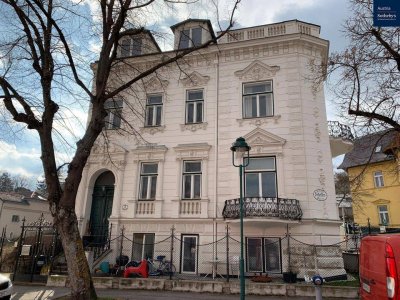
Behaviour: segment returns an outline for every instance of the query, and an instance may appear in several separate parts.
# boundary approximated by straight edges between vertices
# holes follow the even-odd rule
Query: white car
[[[13,286],[11,280],[7,277],[3,275],[0,274],[0,299],[4,300],[12,298],[11,297]]]

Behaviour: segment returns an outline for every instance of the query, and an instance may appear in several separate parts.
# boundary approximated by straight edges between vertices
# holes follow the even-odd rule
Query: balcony
[[[257,217],[276,218],[286,220],[301,220],[302,215],[302,211],[300,205],[299,200],[293,199],[277,198],[255,197],[245,197],[244,200],[244,218],[253,217]],[[240,208],[239,204],[241,199],[231,199],[225,201],[225,205],[222,214],[224,218],[229,219],[235,219],[239,218]]]
[[[336,157],[336,156],[344,154],[350,151],[353,147],[353,142],[354,138],[352,134],[349,126],[341,124],[336,121],[328,121],[328,130],[330,138],[330,145],[332,157]]]

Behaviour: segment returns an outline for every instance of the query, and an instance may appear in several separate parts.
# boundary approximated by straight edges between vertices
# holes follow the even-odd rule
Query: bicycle
[[[165,256],[156,256],[158,257],[154,260],[153,260],[149,258],[147,259],[149,267],[149,276],[154,276],[173,275],[176,271],[176,269],[174,265],[169,261],[165,260]],[[154,262],[158,262],[158,266],[154,264],[156,263]]]

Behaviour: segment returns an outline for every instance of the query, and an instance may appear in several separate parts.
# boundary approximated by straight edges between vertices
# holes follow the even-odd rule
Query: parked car
[[[376,300],[381,299],[400,300],[400,234],[384,234],[380,235],[375,235],[364,237],[361,242],[360,251],[360,265],[359,269],[360,281],[360,291],[361,299],[366,300],[372,299]]]
[[[11,280],[7,277],[3,275],[0,274],[0,299],[6,300],[11,298],[13,287]]]

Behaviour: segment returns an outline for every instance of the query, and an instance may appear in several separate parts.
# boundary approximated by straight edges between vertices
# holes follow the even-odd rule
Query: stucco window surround
[[[185,108],[184,113],[183,124],[180,125],[182,131],[190,131],[194,132],[198,130],[205,130],[208,124],[207,121],[207,105],[208,107],[207,98],[208,98],[206,85],[210,79],[210,76],[205,76],[195,71],[180,80],[180,84],[185,88],[183,98],[185,102],[184,106]],[[189,106],[196,107],[195,111],[199,110],[199,105],[203,106],[202,107],[202,116],[201,120],[194,119],[190,120],[188,118],[189,111]],[[202,93],[202,99],[198,99],[193,101],[192,97],[197,91]],[[196,102],[196,104],[193,103]]]
[[[173,148],[176,154],[176,158],[179,162],[176,177],[181,179],[177,181],[176,191],[177,191],[175,199],[179,200],[182,199],[182,201],[189,200],[191,199],[183,199],[183,178],[184,168],[185,162],[201,162],[201,199],[198,199],[198,201],[208,201],[208,183],[209,179],[208,172],[208,167],[209,153],[212,146],[206,143],[194,143],[192,144],[181,144]]]
[[[153,135],[157,133],[162,133],[165,129],[165,107],[168,100],[167,88],[169,84],[169,81],[163,79],[158,76],[152,76],[151,78],[144,82],[143,87],[145,93],[142,97],[145,99],[144,104],[145,109],[144,113],[145,117],[141,127],[139,129],[140,133]],[[149,97],[153,97],[156,96],[162,96],[162,102],[157,104],[153,103],[153,105],[157,106],[161,106],[161,122],[158,124],[148,124]],[[156,110],[153,111],[156,113]],[[156,122],[156,119],[153,120]]]
[[[163,190],[163,182],[164,168],[165,154],[168,149],[165,145],[147,145],[145,146],[140,146],[132,151],[134,165],[135,163],[134,170],[135,170],[133,178],[134,186],[133,196],[131,201],[135,202],[139,199],[140,183],[140,179],[141,169],[144,164],[157,164],[157,177],[156,192],[154,201],[160,201],[164,199]]]
[[[253,158],[262,158],[273,157],[274,159],[275,176],[277,193],[277,197],[281,197],[284,198],[288,197],[285,190],[284,161],[283,148],[286,140],[280,137],[260,128],[256,128],[244,136],[247,142],[251,146],[250,157]]]
[[[259,126],[272,122],[276,123],[280,118],[276,103],[275,91],[274,91],[277,80],[276,75],[280,68],[279,66],[270,66],[260,61],[256,60],[243,69],[234,72],[235,76],[239,78],[240,89],[240,95],[237,95],[238,106],[241,107],[240,114],[237,119],[238,125],[249,124]]]

